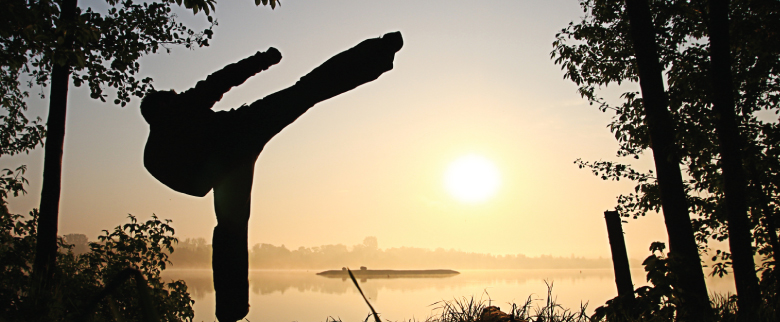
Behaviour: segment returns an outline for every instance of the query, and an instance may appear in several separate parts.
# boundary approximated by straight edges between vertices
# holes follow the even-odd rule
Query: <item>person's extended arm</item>
[[[258,52],[254,55],[241,60],[235,63],[230,64],[208,76],[206,80],[200,81],[192,88],[179,94],[180,103],[188,108],[197,109],[208,109],[212,108],[214,104],[222,98],[223,94],[227,92],[233,87],[241,84],[251,77],[277,63],[281,60],[281,55],[277,49],[271,47],[265,52]]]

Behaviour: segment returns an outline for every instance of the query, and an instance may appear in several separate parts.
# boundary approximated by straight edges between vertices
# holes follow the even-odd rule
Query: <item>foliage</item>
[[[708,77],[710,66],[708,34],[706,23],[708,14],[705,1],[650,0],[661,62],[664,69],[671,114],[675,124],[677,152],[685,170],[689,205],[696,217],[693,221],[697,242],[704,244],[713,239],[722,241],[728,238],[723,201],[723,180],[720,170],[720,155],[709,94],[711,89]],[[780,35],[771,31],[780,29],[780,3],[776,1],[752,0],[732,0],[730,32],[732,36],[733,73],[739,125],[743,141],[747,143],[744,157],[748,179],[750,216],[759,254],[772,257],[771,239],[778,226],[777,214],[780,204],[780,150],[780,134],[777,121],[768,121],[768,115],[780,112]],[[585,15],[579,23],[571,23],[557,34],[551,56],[565,72],[564,76],[577,84],[579,93],[603,112],[611,111],[615,114],[608,127],[619,143],[618,157],[638,158],[650,145],[641,107],[642,99],[637,91],[629,90],[622,93],[617,103],[603,97],[601,91],[605,87],[637,82],[638,77],[624,1],[580,0]],[[577,160],[578,166],[589,168],[604,180],[628,179],[637,183],[633,193],[619,196],[617,209],[622,215],[636,218],[660,209],[659,191],[653,173],[643,173],[621,163],[608,161],[588,162]],[[721,260],[724,266],[729,254],[723,251]]]
[[[635,290],[635,298],[617,297],[607,301],[605,305],[595,309],[592,319],[596,321],[608,320],[629,321],[637,320],[642,321],[673,321],[680,304],[680,300],[677,277],[669,267],[672,259],[663,255],[665,247],[664,243],[654,241],[650,248],[652,254],[646,258],[643,264],[647,273],[647,280],[654,286],[644,286]]]
[[[84,234],[80,234],[73,233],[62,236],[64,243],[73,246],[69,249],[76,255],[80,255],[89,252],[88,237]]]
[[[113,103],[125,106],[132,96],[142,97],[146,92],[153,89],[151,77],[135,78],[140,66],[137,60],[143,55],[156,52],[162,48],[169,52],[172,45],[181,45],[187,48],[208,46],[213,34],[213,28],[217,23],[210,13],[215,9],[216,0],[165,0],[138,4],[131,0],[105,0],[110,7],[106,13],[99,13],[88,7],[84,10],[78,8],[76,21],[66,26],[58,16],[60,12],[60,1],[33,1],[11,0],[3,15],[11,23],[0,26],[0,46],[4,53],[0,58],[2,70],[2,89],[7,91],[1,106],[13,114],[26,108],[23,98],[29,96],[28,92],[20,90],[20,76],[29,76],[28,86],[47,84],[53,63],[72,65],[72,79],[75,86],[88,85],[93,98],[105,101],[104,89],[108,87],[116,89],[117,97]],[[203,11],[210,25],[199,33],[178,22],[171,7],[175,4],[192,10],[194,14]],[[59,48],[67,34],[74,41],[72,48]],[[18,124],[26,124],[22,116],[17,116]],[[271,0],[270,4],[273,9],[279,1]],[[269,0],[263,0],[262,5],[269,5]],[[32,128],[25,131],[32,136]]]
[[[10,214],[5,203],[0,206],[0,260],[2,264],[0,274],[0,316],[9,319],[13,317],[20,317],[19,314],[24,311],[24,300],[28,290],[29,278],[32,268],[32,263],[35,245],[37,211],[30,212],[31,220],[23,221],[23,216],[18,214]]]
[[[66,24],[59,18],[61,1],[35,1],[11,0],[6,2],[0,18],[8,23],[0,25],[0,77],[0,106],[6,113],[0,116],[0,155],[28,152],[43,143],[46,132],[39,117],[30,122],[23,112],[27,110],[26,98],[30,95],[21,85],[47,87],[53,63],[73,65],[72,78],[75,86],[88,84],[92,97],[105,101],[106,95],[102,92],[106,86],[117,89],[116,104],[126,105],[132,95],[140,97],[147,91],[152,89],[150,77],[139,79],[134,76],[139,70],[138,57],[168,45],[207,46],[215,23],[201,32],[196,32],[177,22],[169,7],[174,3],[181,5],[181,0],[152,3],[136,4],[131,1],[106,0],[111,7],[106,14],[99,14],[88,7],[84,12],[77,8],[77,19],[71,24]],[[195,1],[184,1],[184,5],[195,12],[202,10],[207,13],[214,7],[214,0],[199,0]],[[66,36],[74,42],[73,47],[65,50],[60,48]],[[45,97],[41,88],[40,96]]]
[[[182,45],[188,48],[207,45],[213,34],[212,29],[216,22],[211,15],[217,0],[165,0],[136,3],[132,0],[105,0],[109,8],[105,13],[79,8],[76,0],[48,0],[36,1],[10,0],[4,2],[4,9],[0,15],[0,86],[3,97],[0,101],[0,109],[8,113],[0,130],[0,155],[27,152],[42,143],[44,134],[48,137],[44,163],[44,180],[41,193],[39,225],[32,291],[37,301],[50,302],[46,297],[51,293],[53,267],[57,258],[57,228],[61,179],[61,160],[65,131],[68,89],[71,80],[76,87],[86,84],[89,88],[91,97],[105,102],[108,95],[103,90],[112,87],[116,92],[115,104],[126,106],[132,96],[141,97],[153,89],[150,77],[137,77],[140,67],[138,60],[143,55],[156,52],[161,48],[168,50],[170,45]],[[44,97],[43,88],[51,84],[50,110],[46,130],[35,121],[31,125],[23,113],[27,108],[25,99],[30,94],[20,86],[25,81],[28,87],[41,86],[40,97]],[[202,10],[211,25],[199,33],[177,22],[172,5],[184,6],[196,14]],[[48,308],[44,306],[39,314],[46,315]],[[277,1],[271,1],[273,8]]]
[[[19,166],[15,171],[8,169],[0,170],[0,204],[5,205],[9,193],[12,193],[15,197],[20,194],[26,194],[24,187],[28,182],[23,176],[26,171],[26,165]]]
[[[585,313],[587,307],[587,303],[581,305],[580,310],[571,310],[563,307],[557,303],[556,298],[553,294],[553,283],[545,281],[548,291],[542,305],[534,304],[533,295],[529,295],[524,304],[510,303],[509,318],[506,322],[587,322],[591,320]],[[498,319],[492,319],[484,314],[486,308],[493,305],[488,293],[484,292],[488,297],[488,301],[481,297],[477,299],[473,297],[439,301],[431,305],[439,305],[433,310],[439,314],[427,318],[424,322],[476,322],[480,321],[489,322],[505,321]]]
[[[62,1],[39,1],[9,0],[4,2],[0,14],[0,51],[0,127],[0,156],[27,153],[43,143],[47,131],[39,116],[32,121],[24,114],[28,107],[26,100],[31,94],[24,87],[40,86],[39,97],[44,98],[43,88],[48,86],[53,63],[66,64],[72,67],[71,78],[75,86],[87,85],[90,89],[90,96],[105,102],[108,95],[104,93],[106,88],[113,88],[116,92],[115,104],[125,106],[133,96],[141,97],[147,92],[153,89],[151,77],[137,77],[140,67],[138,60],[142,55],[156,52],[162,48],[169,52],[172,46],[180,45],[189,48],[208,46],[217,22],[210,14],[215,9],[216,0],[166,0],[151,2],[135,3],[131,0],[105,0],[110,7],[106,13],[98,13],[91,8],[77,9],[77,18],[71,24],[66,24],[59,18]],[[202,31],[192,30],[176,20],[176,15],[172,13],[172,5],[184,6],[195,14],[203,10],[210,25]],[[66,37],[74,43],[70,48],[60,48]],[[270,4],[273,9],[278,1],[270,0]],[[268,5],[268,0],[262,0],[263,5]]]
[[[169,220],[161,221],[155,216],[140,224],[131,214],[129,222],[110,231],[105,230],[98,243],[90,243],[91,251],[77,256],[71,250],[72,246],[60,239],[60,251],[57,262],[54,302],[48,319],[54,321],[67,321],[86,316],[88,321],[112,320],[118,315],[125,321],[145,321],[140,306],[138,291],[133,281],[126,281],[109,296],[94,303],[96,295],[124,269],[133,268],[141,272],[148,283],[155,308],[163,321],[178,321],[191,320],[194,314],[192,308],[193,301],[187,291],[187,286],[182,280],[165,283],[159,275],[169,263],[168,253],[173,252],[176,239]],[[8,321],[25,321],[30,312],[28,295],[35,243],[37,211],[31,212],[29,217],[9,213],[4,205],[0,210],[0,260],[4,264],[0,276],[0,314]],[[93,304],[93,312],[84,312]]]
[[[432,304],[431,306],[438,305],[433,311],[440,311],[440,316],[427,320],[431,322],[438,321],[445,322],[459,322],[476,321],[480,319],[482,311],[487,307],[485,301],[481,298],[478,299],[473,297],[469,298],[464,297],[447,301],[439,301]]]
[[[653,242],[650,247],[651,255],[644,260],[643,265],[647,274],[647,280],[652,285],[637,288],[634,293],[634,298],[616,297],[607,301],[605,305],[596,308],[591,318],[592,321],[675,321],[681,304],[679,295],[680,289],[676,286],[680,283],[670,267],[675,259],[664,255],[665,244],[661,242]],[[711,298],[714,316],[714,321],[737,321],[737,315],[736,296],[730,295],[714,294]],[[760,307],[759,314],[756,321],[776,321],[776,301],[769,297],[764,296]],[[764,277],[761,282],[770,281],[774,278]]]
[[[23,152],[28,152],[43,142],[45,135],[45,127],[41,124],[42,120],[39,117],[30,122],[23,112],[27,109],[24,99],[30,95],[27,92],[20,89],[19,72],[10,70],[4,66],[0,66],[0,107],[6,110],[6,115],[0,115],[0,155],[14,155]]]
[[[72,79],[75,86],[89,85],[91,97],[105,101],[106,95],[102,92],[106,86],[117,89],[117,97],[113,102],[125,106],[131,95],[142,97],[145,92],[151,89],[150,78],[137,79],[134,75],[139,71],[138,59],[145,54],[157,52],[160,47],[167,49],[171,45],[183,45],[188,48],[195,46],[206,46],[213,33],[212,29],[215,24],[211,15],[207,18],[212,24],[201,32],[196,32],[176,21],[176,17],[171,11],[172,3],[182,4],[182,0],[137,4],[130,0],[106,0],[111,7],[104,15],[89,8],[77,10],[75,22],[66,26],[58,17],[60,9],[57,1],[12,1],[10,14],[19,17],[0,31],[4,37],[0,45],[6,53],[0,61],[8,87],[14,90],[14,97],[29,95],[19,90],[19,76],[29,76],[28,86],[38,85],[46,86],[54,63],[67,64],[73,67]],[[203,10],[207,15],[214,6],[214,0],[184,1],[184,5],[196,12]],[[2,107],[12,111],[26,108],[24,101],[10,101]],[[58,48],[67,34],[74,43],[72,48]]]

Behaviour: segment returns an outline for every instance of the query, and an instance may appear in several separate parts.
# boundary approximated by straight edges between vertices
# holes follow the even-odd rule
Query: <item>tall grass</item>
[[[553,283],[545,281],[547,288],[546,299],[534,299],[534,295],[529,295],[523,304],[509,303],[511,307],[506,309],[507,315],[498,318],[484,314],[485,310],[493,304],[486,291],[480,298],[472,297],[463,297],[450,300],[444,300],[433,303],[432,315],[421,322],[598,322],[586,313],[588,303],[581,303],[578,310],[567,309],[557,303],[557,297],[553,295]],[[711,294],[711,302],[715,316],[713,321],[722,322],[737,322],[736,296]],[[670,322],[674,320],[651,315],[636,319],[622,317],[605,317],[602,321],[641,322]],[[771,306],[762,308],[758,321],[775,321],[775,309]],[[363,296],[371,311],[363,322],[380,322],[379,315]],[[341,322],[340,318],[327,317],[326,322]],[[353,283],[360,289],[357,281],[353,278]],[[413,319],[406,322],[419,322]],[[487,294],[487,300],[483,296]],[[384,319],[388,322],[393,320]]]
[[[557,297],[553,296],[553,284],[549,282],[545,281],[548,290],[546,296],[542,304],[534,304],[533,295],[529,295],[526,300],[521,306],[511,302],[511,309],[508,310],[509,314],[508,321],[543,322],[580,322],[591,321],[586,313],[587,303],[581,304],[580,309],[576,311],[571,310],[563,307],[557,303]],[[478,299],[470,298],[465,298],[437,302],[433,305],[440,305],[433,310],[440,313],[429,317],[424,322],[484,322],[487,320],[496,320],[483,315],[484,310],[493,303],[489,298],[487,302],[482,298]]]
[[[445,300],[434,303],[430,306],[436,305],[440,305],[434,309],[434,313],[437,310],[441,312],[439,316],[426,318],[426,321],[431,322],[471,322],[480,321],[482,312],[486,308],[485,301],[481,299],[477,300],[473,297],[469,298],[463,297],[461,299]]]
[[[547,289],[547,295],[542,305],[534,305],[534,297],[530,294],[523,305],[512,303],[508,314],[509,318],[500,322],[577,322],[587,322],[591,321],[586,313],[587,303],[581,304],[579,311],[568,310],[557,303],[557,298],[552,294],[553,284],[546,281]],[[483,297],[477,298],[473,297],[439,301],[432,304],[433,308],[432,315],[426,318],[423,322],[499,322],[499,320],[489,319],[483,315],[485,309],[492,305],[492,301],[487,293],[488,297],[487,301]],[[374,322],[380,322],[379,315],[360,291],[371,311],[363,322],[368,322],[373,317]],[[341,318],[328,317],[325,322],[341,322]],[[352,277],[353,284],[360,290],[358,282]],[[417,322],[415,319],[407,322]]]

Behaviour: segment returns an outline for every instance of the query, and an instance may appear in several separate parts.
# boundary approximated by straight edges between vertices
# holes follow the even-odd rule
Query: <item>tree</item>
[[[708,8],[709,19],[705,20],[710,41],[711,72],[710,70],[712,107],[715,117],[715,127],[720,149],[722,164],[724,202],[726,206],[730,248],[733,254],[733,263],[738,299],[739,314],[742,321],[750,321],[756,317],[760,295],[753,257],[750,227],[747,213],[746,186],[742,157],[742,145],[736,118],[731,71],[730,39],[729,34],[729,0],[710,0]]]
[[[75,86],[89,85],[92,98],[106,102],[105,88],[113,88],[116,92],[115,104],[125,106],[133,96],[140,97],[153,88],[151,78],[136,78],[139,68],[138,59],[143,55],[156,52],[162,48],[168,50],[169,46],[182,45],[188,48],[206,46],[213,33],[212,28],[216,23],[211,15],[215,7],[216,0],[164,0],[156,2],[137,4],[130,0],[105,0],[111,7],[105,15],[88,8],[79,8],[76,0],[43,0],[37,1],[9,0],[1,17],[6,23],[0,25],[2,54],[0,58],[0,91],[4,94],[1,106],[8,111],[0,138],[3,147],[0,152],[12,154],[30,150],[43,142],[44,129],[34,121],[31,126],[23,113],[26,108],[23,98],[29,94],[21,89],[22,77],[29,77],[28,85],[50,86],[49,113],[45,131],[45,155],[35,262],[33,271],[34,283],[33,291],[43,295],[51,285],[54,264],[57,252],[57,227],[61,177],[61,162],[64,138],[68,88],[71,80]],[[202,10],[212,25],[198,33],[177,22],[171,11],[173,5],[183,6],[196,14]],[[269,0],[255,0],[256,5],[269,5]],[[271,7],[275,8],[278,1],[270,0]]]
[[[683,313],[688,319],[699,315],[705,321],[711,313],[706,286],[700,265],[698,250],[694,239],[680,167],[680,160],[675,150],[674,142],[675,130],[668,108],[668,100],[664,88],[654,28],[652,24],[649,5],[644,0],[626,0],[625,5],[629,23],[630,37],[636,61],[636,67],[642,94],[644,110],[644,123],[648,129],[648,134],[658,177],[659,194],[670,245],[670,257],[678,262],[673,269],[677,275],[682,292],[684,306]]]
[[[708,240],[730,240],[732,252],[719,252],[715,273],[723,273],[733,255],[752,258],[752,249],[744,247],[745,231],[748,243],[755,242],[760,253],[768,257],[763,269],[776,281],[777,223],[778,195],[777,122],[758,117],[761,111],[778,112],[780,56],[777,34],[771,31],[780,27],[780,4],[776,1],[752,0],[736,0],[731,3],[728,22],[708,23],[711,11],[705,1],[648,0],[654,39],[658,46],[659,68],[665,76],[661,84],[665,85],[676,160],[685,170],[684,188],[687,205],[694,216],[692,222],[696,239],[700,247],[706,247]],[[646,149],[657,143],[642,108],[652,97],[633,91],[626,91],[620,96],[621,102],[614,104],[603,98],[597,88],[642,80],[630,33],[626,4],[622,2],[595,0],[582,0],[580,4],[587,14],[579,24],[572,23],[557,35],[552,56],[565,71],[565,77],[577,83],[581,95],[604,111],[615,111],[615,116],[609,126],[619,143],[618,156],[638,158]],[[739,221],[729,217],[740,212],[730,210],[725,198],[728,180],[723,176],[736,171],[726,169],[727,158],[736,155],[726,150],[719,136],[727,131],[718,122],[724,120],[716,95],[724,91],[715,88],[716,79],[713,75],[718,60],[711,57],[719,38],[707,27],[716,25],[727,26],[732,39],[725,44],[732,63],[730,70],[732,75],[735,131],[729,134],[742,151],[742,169],[745,174],[745,225],[739,229]],[[581,167],[588,167],[603,178],[615,180],[625,178],[636,182],[635,192],[618,197],[618,209],[626,216],[638,217],[662,207],[661,173],[642,173],[625,164],[610,161],[588,162],[578,161]],[[754,273],[754,269],[742,274],[735,266],[736,280]],[[742,248],[735,247],[733,239],[742,239]],[[751,298],[743,292],[739,297]],[[664,204],[664,216],[668,215]]]
[[[71,245],[61,238],[57,240],[61,250],[57,254],[58,259],[54,270],[58,277],[46,315],[39,318],[49,321],[108,321],[121,317],[121,321],[150,321],[149,316],[158,316],[157,321],[187,321],[193,318],[192,300],[188,292],[186,282],[179,280],[165,283],[160,274],[170,262],[167,254],[173,252],[176,241],[169,220],[162,221],[154,216],[145,222],[139,222],[131,215],[130,222],[117,227],[111,232],[105,230],[103,235],[98,237],[100,243],[89,243],[89,250],[82,254],[75,254]],[[0,204],[0,259],[3,263],[0,279],[0,314],[4,321],[29,321],[35,313],[40,314],[41,307],[31,305],[29,300],[30,276],[34,254],[38,213],[33,210],[29,217],[9,213],[5,204]],[[136,272],[136,278],[144,281],[147,301],[139,297],[139,283],[129,283],[121,278],[127,271]],[[0,192],[9,192],[8,187],[0,187]],[[82,235],[76,238],[86,243],[86,237]],[[2,202],[6,197],[0,196]]]

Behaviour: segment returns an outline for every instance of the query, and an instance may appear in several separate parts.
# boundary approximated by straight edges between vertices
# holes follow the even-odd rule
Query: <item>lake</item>
[[[359,280],[362,289],[383,320],[388,319],[392,321],[424,320],[428,316],[437,314],[437,301],[474,297],[489,301],[506,311],[511,307],[510,303],[523,304],[530,295],[540,306],[546,301],[547,287],[545,281],[553,286],[552,294],[564,308],[579,310],[581,302],[589,302],[588,313],[617,294],[612,269],[590,269],[582,270],[560,269],[542,270],[459,270],[462,274],[445,277],[397,278],[375,278]],[[252,322],[267,321],[325,321],[328,317],[339,318],[345,321],[364,321],[370,311],[349,278],[332,278],[315,275],[319,270],[252,270],[250,274],[250,311],[247,319]],[[187,282],[191,295],[194,300],[195,321],[216,321],[214,314],[215,297],[210,270],[167,270],[162,274],[165,280],[182,279]],[[733,280],[729,278],[708,278],[709,291],[723,294],[735,292]],[[632,269],[632,279],[636,286],[646,285],[644,271],[640,268]]]

